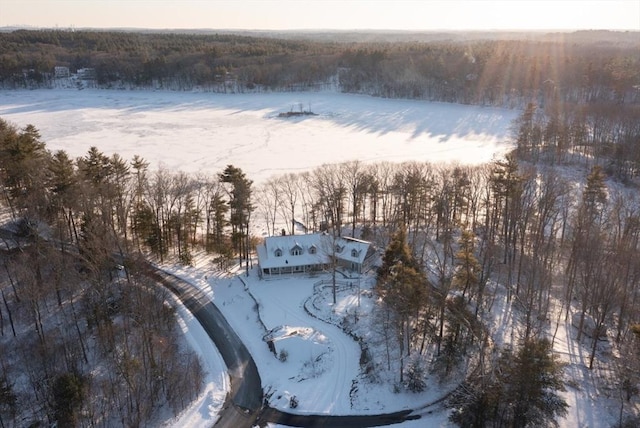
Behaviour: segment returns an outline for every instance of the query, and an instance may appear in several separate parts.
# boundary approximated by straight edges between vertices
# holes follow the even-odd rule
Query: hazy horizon
[[[180,30],[269,31],[407,31],[411,32],[470,31],[565,31],[590,30],[640,31],[640,0],[582,1],[560,0],[556,1],[542,0],[480,0],[476,1],[408,0],[391,1],[331,0],[263,0],[186,0],[182,1],[138,0],[123,1],[119,0],[0,0],[0,27],[23,28]]]

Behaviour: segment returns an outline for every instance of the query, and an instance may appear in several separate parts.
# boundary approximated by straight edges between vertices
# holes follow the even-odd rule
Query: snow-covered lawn
[[[357,342],[338,326],[320,319],[339,319],[355,314],[358,309],[357,288],[353,279],[354,286],[339,292],[336,306],[331,303],[330,292],[314,292],[314,287],[321,279],[328,280],[331,276],[325,273],[314,276],[284,276],[280,279],[261,280],[253,268],[247,278],[243,270],[236,271],[236,275],[228,276],[214,271],[208,257],[199,257],[193,267],[165,266],[169,270],[205,291],[221,310],[252,353],[260,373],[263,387],[272,407],[299,414],[329,414],[334,415],[386,413],[407,409],[417,409],[439,398],[448,391],[431,384],[425,393],[419,394],[393,391],[393,385],[384,383],[359,385],[361,381],[359,361],[361,350]],[[437,412],[432,415],[423,415],[423,419],[402,423],[403,427],[447,426],[447,412]],[[366,314],[371,304],[371,293],[366,292],[367,280],[362,280],[359,323],[370,324]],[[276,355],[269,348],[265,336],[274,342]],[[296,409],[291,407],[292,396],[298,401]],[[283,349],[287,355],[286,359],[279,358]],[[305,309],[305,305],[312,308],[313,316]],[[209,354],[203,353],[202,358],[207,359]],[[314,303],[308,301],[315,296]],[[208,361],[207,366],[216,365]]]
[[[510,123],[517,115],[517,110],[418,101],[385,99],[331,92],[240,94],[100,90],[56,90],[0,91],[0,117],[21,127],[30,123],[37,127],[50,150],[64,149],[73,157],[85,155],[92,145],[109,155],[116,152],[127,160],[138,154],[151,163],[152,170],[164,164],[169,170],[218,174],[228,163],[240,167],[256,184],[275,174],[309,170],[322,164],[358,159],[365,162],[410,160],[439,162],[482,163],[506,151]],[[318,115],[299,118],[277,118],[278,113],[297,110],[301,107]]]

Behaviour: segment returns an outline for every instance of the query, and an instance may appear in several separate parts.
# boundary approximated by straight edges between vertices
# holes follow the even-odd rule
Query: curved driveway
[[[274,409],[263,403],[263,394],[260,377],[255,363],[248,350],[219,310],[203,292],[184,280],[149,264],[147,275],[155,279],[174,293],[192,313],[201,324],[218,349],[229,371],[231,388],[215,427],[242,428],[250,428],[258,424],[263,425],[267,422],[296,427],[324,427],[339,428],[370,427],[388,425],[419,418],[419,416],[410,416],[411,410],[379,415],[334,416],[328,415],[296,415]]]

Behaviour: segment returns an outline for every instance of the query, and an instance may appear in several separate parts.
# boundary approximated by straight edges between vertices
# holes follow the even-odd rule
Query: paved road
[[[395,424],[421,417],[411,414],[412,410],[376,415],[335,416],[327,415],[295,415],[271,408],[263,403],[263,394],[260,377],[254,361],[247,349],[219,310],[202,291],[176,276],[149,265],[148,275],[161,283],[176,294],[201,324],[220,352],[229,372],[231,388],[215,427],[232,428],[250,428],[257,425],[264,426],[267,422],[296,427],[363,428]]]
[[[203,327],[218,349],[228,369],[231,388],[215,427],[231,428],[254,427],[261,411],[263,395],[260,377],[254,361],[246,347],[228,323],[220,311],[209,299],[204,293],[192,285],[175,276],[156,268],[151,267],[149,274],[176,294]]]

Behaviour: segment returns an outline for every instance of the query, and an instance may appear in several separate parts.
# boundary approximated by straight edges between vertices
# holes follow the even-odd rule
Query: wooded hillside
[[[425,37],[388,37],[389,41],[378,35],[371,41],[338,42],[323,35],[301,39],[250,36],[231,34],[194,34],[41,30],[0,33],[0,81],[5,88],[54,86],[54,66],[68,67],[72,73],[81,68],[95,68],[97,85],[101,87],[147,87],[186,90],[197,88],[214,91],[294,90],[334,87],[346,92],[364,93],[379,96],[489,105],[523,105],[531,100],[540,103],[553,99],[571,102],[596,102],[636,103],[640,101],[640,42],[634,33],[596,32],[561,33],[533,36],[518,34],[495,34],[490,38],[483,34],[424,41]]]

